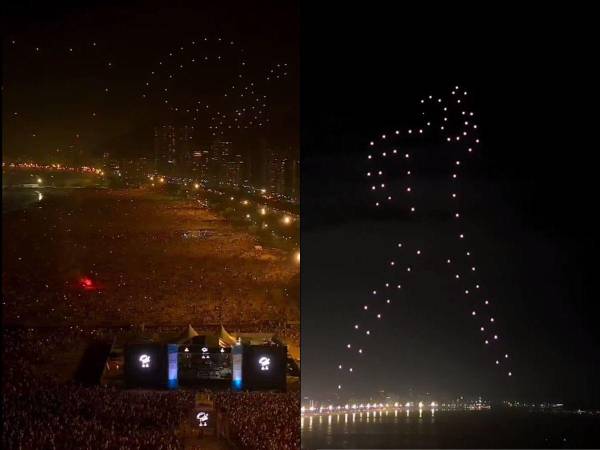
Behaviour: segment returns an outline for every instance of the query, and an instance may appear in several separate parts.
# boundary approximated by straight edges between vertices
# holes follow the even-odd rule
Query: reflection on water
[[[397,409],[336,413],[301,417],[302,448],[306,450],[336,448],[488,448],[600,448],[600,415],[582,415],[567,413],[544,413],[506,410],[490,411],[452,411],[424,408],[401,408]]]
[[[45,196],[42,190],[36,190],[25,188],[21,189],[3,189],[2,194],[2,210],[4,214],[10,212],[28,208],[38,204],[43,201]]]
[[[320,426],[325,420],[324,428],[327,433],[333,431],[336,425],[342,425],[389,423],[399,423],[399,409],[392,410],[379,410],[354,412],[350,414],[345,412],[317,415],[309,415],[301,417],[301,427],[303,431],[311,431],[320,432]],[[404,420],[403,423],[417,423],[427,421],[431,423],[435,423],[435,409],[420,409],[412,411],[419,413],[411,418],[411,409],[405,409],[406,418],[411,420]],[[313,431],[313,419],[317,419],[318,422]]]

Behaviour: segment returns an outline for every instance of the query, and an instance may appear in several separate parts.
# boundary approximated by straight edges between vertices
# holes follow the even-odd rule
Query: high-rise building
[[[294,201],[298,201],[300,197],[300,163],[299,159],[295,158],[290,160],[290,165],[289,188],[289,195]]]
[[[202,181],[203,183],[207,183],[209,178],[209,164],[210,154],[209,150],[203,148],[199,148],[193,151],[192,151],[190,167],[191,165],[191,176],[197,179]]]
[[[225,168],[223,181],[226,185],[234,187],[239,187],[245,179],[243,178],[245,166],[243,157],[239,154],[231,156],[230,160],[224,163]]]
[[[157,171],[171,174],[182,175],[189,173],[191,168],[194,126],[188,126],[176,127],[172,125],[163,125],[154,128],[154,169]]]
[[[268,168],[268,184],[267,189],[271,192],[280,195],[285,195],[286,179],[286,169],[289,163],[288,159],[276,150],[272,150]]]
[[[231,162],[232,148],[232,143],[229,141],[222,141],[216,140],[211,144],[210,153],[210,159],[208,171],[209,171],[209,182],[215,185],[224,185],[226,179],[227,163]]]

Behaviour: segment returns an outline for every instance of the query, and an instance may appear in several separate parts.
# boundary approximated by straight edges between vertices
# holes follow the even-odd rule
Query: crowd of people
[[[4,371],[2,382],[3,426],[2,448],[24,448],[67,449],[71,448],[134,449],[150,448],[171,449],[183,448],[177,431],[194,409],[194,393],[184,391],[167,392],[147,391],[130,391],[98,386],[85,386],[59,380],[53,375],[50,363],[56,351],[70,344],[69,335],[58,334],[37,336],[33,330],[13,330],[3,332],[3,350],[2,359]]]
[[[86,348],[95,341],[110,342],[116,337],[145,330],[145,334],[178,334],[189,323],[199,330],[210,330],[222,324],[232,332],[268,332],[299,344],[299,267],[278,250],[262,250],[254,256],[255,242],[249,234],[238,231],[208,211],[187,204],[132,191],[87,190],[66,195],[54,191],[37,207],[14,211],[3,216],[3,362],[2,397],[4,414],[2,448],[40,448],[57,449],[80,448],[153,448],[174,449],[183,447],[181,431],[194,408],[193,392],[129,391],[106,387],[76,384],[74,375]],[[247,393],[228,401],[227,394],[217,395],[240,448],[299,448],[298,421],[299,402],[287,394],[271,395],[269,414],[259,411],[248,414],[255,397]],[[212,230],[193,239],[182,236],[188,230]],[[252,426],[243,424],[244,415]]]
[[[21,328],[4,330],[2,361],[4,369],[2,384],[2,398],[4,414],[3,429],[3,448],[40,448],[57,449],[80,448],[130,449],[141,448],[182,449],[185,425],[193,415],[195,391],[160,392],[156,391],[132,391],[100,386],[86,386],[58,379],[53,372],[53,360],[55,355],[82,340],[109,339],[128,329],[62,330],[47,331]],[[288,394],[255,392],[243,393],[226,391],[213,393],[212,397],[231,442],[242,449],[300,449],[298,419],[300,404],[297,392]],[[172,326],[146,331],[166,333],[177,331]]]
[[[299,422],[300,400],[298,393],[244,392],[222,392],[215,395],[215,407],[220,415],[226,422],[225,426],[228,437],[235,445],[247,450],[295,450],[300,448],[300,429]]]
[[[255,325],[265,321],[299,321],[299,268],[286,253],[273,249],[255,250],[256,240],[247,233],[235,229],[209,211],[198,208],[185,200],[163,199],[144,191],[83,191],[63,195],[54,191],[46,197],[40,207],[11,213],[3,217],[4,232],[3,249],[3,289],[4,323],[10,325],[41,326],[52,325],[89,327],[140,324],[163,325],[189,323],[200,325],[221,323]],[[191,230],[209,230],[206,238],[185,239],[184,234]]]
[[[160,449],[177,449],[182,447],[177,435],[177,428],[193,408],[193,396],[184,391],[168,392],[131,392],[101,387],[84,387],[73,384],[60,384],[36,379],[23,380],[18,383],[5,385],[4,399],[3,448],[36,448],[59,449],[77,448],[130,449],[155,448]]]

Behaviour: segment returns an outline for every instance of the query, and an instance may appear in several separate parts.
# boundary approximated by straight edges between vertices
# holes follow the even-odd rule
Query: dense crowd
[[[57,356],[70,349],[100,340],[109,341],[117,336],[141,331],[132,328],[64,329],[48,329],[18,328],[4,330],[2,360],[4,371],[2,383],[2,398],[4,413],[3,448],[42,448],[57,449],[80,448],[157,448],[170,449],[181,448],[183,436],[178,433],[192,414],[194,403],[194,393],[185,391],[169,392],[121,390],[97,386],[82,386],[69,381],[69,376],[57,377]],[[228,423],[229,438],[238,448],[259,449],[299,449],[298,419],[299,415],[299,399],[297,394],[219,392],[212,396],[223,420]],[[149,334],[175,334],[181,332],[181,327],[154,327],[144,329]]]
[[[229,439],[240,448],[251,450],[293,450],[300,449],[300,430],[299,421],[300,401],[298,393],[243,392],[245,393],[223,392],[215,395],[215,407],[227,419]]]
[[[193,393],[179,392],[131,391],[77,384],[72,381],[84,351],[92,342],[111,342],[116,337],[143,331],[149,335],[179,334],[188,322],[199,330],[216,331],[222,322],[230,332],[270,332],[299,346],[298,267],[283,253],[273,249],[256,251],[253,236],[239,232],[209,212],[182,201],[170,201],[134,191],[85,191],[69,193],[68,198],[53,192],[42,206],[9,213],[3,216],[3,306],[3,363],[2,398],[4,414],[2,448],[39,448],[58,449],[81,448],[182,448],[181,430],[194,407]],[[258,394],[270,402],[270,408],[258,407],[258,397],[248,394],[232,397],[219,393],[218,398],[240,448],[299,448],[298,400],[283,394]],[[212,230],[197,240],[183,237],[186,230]]]
[[[251,235],[235,229],[212,213],[184,200],[164,199],[143,191],[96,191],[83,190],[64,195],[59,192],[50,193],[40,207],[11,213],[3,216],[3,288],[4,324],[38,326],[52,325],[89,327],[140,324],[163,325],[189,323],[203,325],[223,323],[255,325],[260,322],[282,320],[297,321],[299,317],[299,269],[286,252],[270,249],[255,250],[256,241]],[[205,238],[188,239],[183,236],[189,231],[207,231]]]
[[[37,448],[60,449],[76,448],[131,449],[151,448],[170,449],[182,448],[176,433],[179,426],[193,408],[193,396],[184,392],[131,392],[99,387],[84,387],[71,384],[60,384],[31,378],[18,383],[5,385],[4,398],[3,448]]]
[[[70,344],[69,336],[61,333],[37,338],[32,330],[6,331],[3,336],[3,365],[4,371],[2,383],[3,423],[2,448],[24,448],[67,449],[73,448],[132,449],[150,448],[171,449],[183,448],[176,432],[193,410],[194,400],[193,393],[185,392],[127,391],[97,386],[88,387],[57,380],[45,364],[51,360],[53,353],[61,346]]]

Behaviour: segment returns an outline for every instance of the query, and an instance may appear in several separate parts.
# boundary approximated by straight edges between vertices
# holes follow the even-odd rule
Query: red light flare
[[[86,290],[92,290],[96,289],[96,287],[92,279],[88,277],[81,277],[79,281],[82,288]]]

